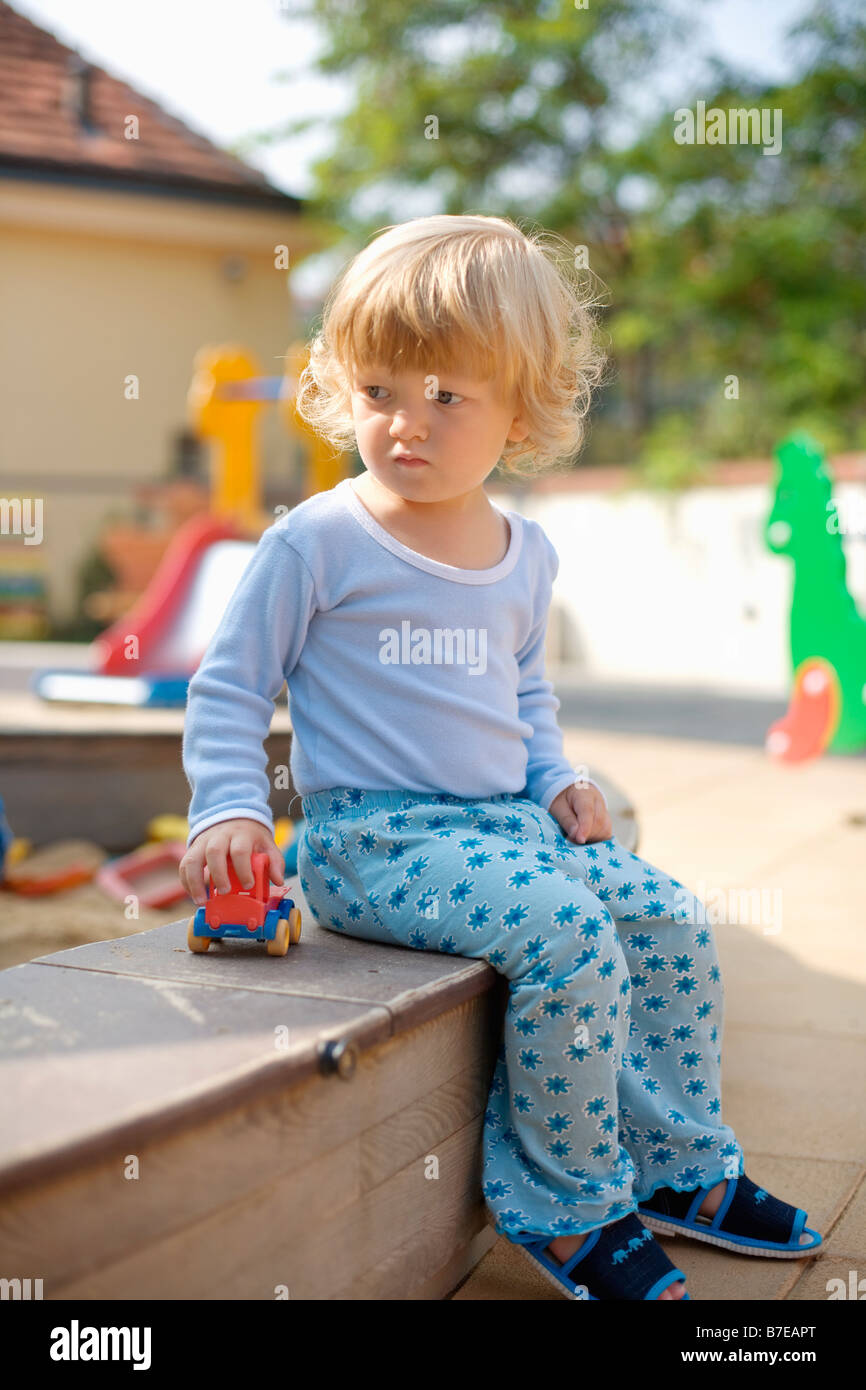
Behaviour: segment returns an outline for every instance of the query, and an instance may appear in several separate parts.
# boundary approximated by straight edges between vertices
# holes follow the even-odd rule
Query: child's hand
[[[203,905],[207,902],[203,869],[207,863],[213,890],[218,893],[230,891],[227,864],[229,857],[242,887],[247,890],[253,886],[254,880],[251,864],[251,854],[257,851],[269,853],[270,879],[282,888],[285,877],[285,858],[264,825],[249,818],[237,818],[217,823],[196,836],[179,864],[179,878],[196,905]]]
[[[604,798],[597,787],[589,785],[583,786],[573,785],[566,788],[555,797],[549,808],[549,813],[557,820],[567,837],[580,844],[610,839],[613,833],[612,823]]]

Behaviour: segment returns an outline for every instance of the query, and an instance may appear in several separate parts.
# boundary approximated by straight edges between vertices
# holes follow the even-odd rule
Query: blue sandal
[[[548,1235],[506,1236],[560,1292],[570,1299],[585,1301],[625,1300],[656,1301],[664,1289],[677,1280],[686,1281],[686,1274],[674,1267],[662,1248],[633,1212],[615,1222],[592,1231],[576,1253],[563,1263],[559,1263],[546,1248],[554,1237]],[[578,1268],[578,1281],[571,1276]],[[683,1301],[690,1299],[684,1292]]]
[[[697,1213],[706,1194],[714,1185],[684,1192],[662,1186],[638,1204],[638,1211],[645,1225],[657,1232],[670,1235],[682,1235],[724,1247],[740,1253],[781,1258],[797,1258],[811,1253],[822,1244],[822,1236],[806,1226],[807,1213],[770,1195],[765,1189],[758,1187],[744,1173],[737,1178],[729,1178],[724,1196],[714,1217]],[[803,1233],[815,1238],[806,1244],[798,1244]]]

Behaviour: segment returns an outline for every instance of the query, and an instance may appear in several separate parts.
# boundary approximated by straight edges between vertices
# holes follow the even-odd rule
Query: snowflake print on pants
[[[335,788],[301,798],[305,822],[298,849],[300,884],[312,914],[323,927],[371,941],[486,960],[509,981],[509,998],[483,1125],[483,1195],[498,1232],[518,1240],[585,1232],[619,1219],[661,1185],[685,1192],[744,1172],[742,1149],[721,1115],[721,1056],[723,987],[714,937],[697,900],[680,883],[623,847],[616,838],[582,847],[567,839],[556,820],[536,803],[508,792],[473,801],[448,794]]]

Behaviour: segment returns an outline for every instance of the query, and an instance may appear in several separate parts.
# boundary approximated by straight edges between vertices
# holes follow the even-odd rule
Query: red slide
[[[192,631],[179,641],[177,629],[190,602],[191,589],[200,575],[208,553],[221,542],[244,542],[243,551],[239,554],[234,546],[234,570],[251,556],[256,543],[233,523],[204,514],[191,517],[175,533],[149,585],[127,614],[113,623],[93,643],[95,669],[105,675],[130,676],[141,674],[191,675],[197,666],[210,638],[214,622],[193,624]]]

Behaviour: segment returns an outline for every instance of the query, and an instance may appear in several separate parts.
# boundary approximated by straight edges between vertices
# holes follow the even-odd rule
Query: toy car
[[[198,908],[188,924],[187,943],[190,950],[197,953],[207,952],[212,941],[228,938],[253,939],[267,942],[267,954],[284,956],[290,945],[299,942],[301,931],[301,913],[283,888],[271,894],[268,872],[269,856],[263,852],[256,852],[250,857],[254,881],[251,889],[242,889],[229,855],[227,863],[230,891],[223,894],[214,893],[210,881],[206,886],[208,902]]]

